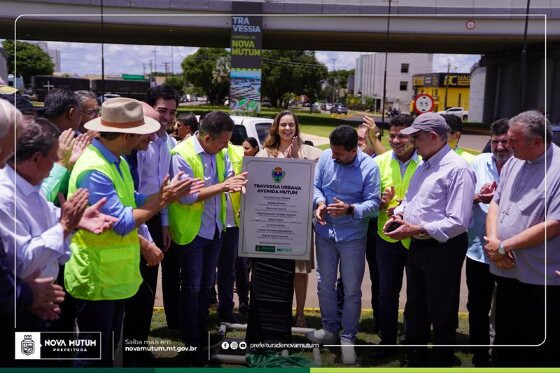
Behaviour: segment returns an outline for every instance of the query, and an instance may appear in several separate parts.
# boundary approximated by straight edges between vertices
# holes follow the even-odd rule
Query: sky
[[[150,73],[150,60],[156,64],[157,71],[165,72],[164,63],[168,61],[168,72],[181,73],[181,63],[184,58],[195,52],[199,48],[193,47],[180,47],[110,44],[104,44],[105,62],[105,75],[135,74]],[[89,74],[101,74],[101,44],[76,43],[68,42],[48,42],[49,49],[58,49],[61,53],[61,72],[80,75]],[[480,55],[460,55],[434,54],[433,72],[443,72],[447,70],[448,59],[450,62],[452,71],[459,72],[469,72],[472,65],[479,60]],[[336,58],[335,70],[355,68],[355,61],[363,52],[316,51],[316,56],[318,60],[326,65],[332,71],[332,63],[331,59]]]

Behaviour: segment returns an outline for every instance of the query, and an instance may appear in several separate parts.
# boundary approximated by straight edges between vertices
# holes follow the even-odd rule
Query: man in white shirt
[[[174,139],[166,133],[167,127],[174,122],[175,115],[179,100],[177,92],[171,87],[164,85],[160,85],[149,89],[144,107],[149,106],[157,112],[157,119],[160,124],[160,129],[156,132],[154,140],[149,144],[148,149],[137,153],[137,159],[138,193],[149,195],[157,193],[166,175],[170,174],[171,156],[171,150],[175,147],[176,143]],[[162,264],[162,284],[164,308],[168,326],[173,329],[179,329],[179,302],[180,296],[179,287],[180,279],[179,274],[180,260],[176,248],[171,246],[169,231],[168,211],[166,207],[148,221],[147,225],[155,245],[161,249],[165,255]],[[141,271],[144,282],[152,289],[151,295],[136,300],[136,307],[140,315],[145,315],[145,319],[136,325],[137,335],[144,335],[146,340],[149,330],[157,285],[157,279],[159,265],[147,266],[143,258],[141,264]]]
[[[114,219],[99,212],[99,207],[103,204],[104,200],[88,208],[88,191],[84,189],[63,204],[61,209],[46,201],[40,191],[41,182],[49,173],[57,157],[58,138],[59,132],[55,126],[46,120],[40,119],[26,125],[18,135],[15,158],[10,159],[7,166],[0,170],[0,238],[5,249],[7,262],[15,264],[14,275],[22,280],[31,277],[57,278],[60,264],[65,263],[70,257],[69,241],[75,229],[86,229],[94,233],[99,233],[112,227]],[[26,326],[40,328],[44,326],[39,320],[29,316],[22,318],[23,325],[18,324],[19,328]]]

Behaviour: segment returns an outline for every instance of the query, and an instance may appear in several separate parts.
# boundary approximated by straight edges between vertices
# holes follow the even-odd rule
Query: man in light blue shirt
[[[246,182],[246,172],[235,176],[227,155],[223,162],[217,155],[227,146],[233,131],[233,120],[223,112],[216,111],[208,114],[201,123],[199,131],[183,142],[173,151],[172,160],[173,174],[184,172],[184,177],[194,177],[195,171],[201,168],[204,186],[200,192],[181,198],[178,204],[170,207],[170,224],[171,236],[179,251],[181,270],[181,337],[184,345],[195,348],[189,358],[196,364],[207,355],[201,350],[207,345],[208,331],[206,327],[208,313],[210,290],[214,286],[223,232],[225,228],[225,206],[222,206],[222,193],[240,191]],[[187,213],[200,217],[198,222],[193,219],[183,222]],[[222,175],[217,174],[223,168]],[[197,207],[201,206],[202,211]]]
[[[470,226],[468,232],[468,248],[466,262],[466,278],[468,290],[468,297],[467,308],[469,312],[469,329],[470,343],[474,345],[490,345],[489,330],[490,323],[489,316],[495,284],[495,277],[490,272],[489,261],[483,249],[486,228],[485,224],[489,205],[499,182],[502,168],[512,155],[508,145],[508,138],[507,134],[509,127],[507,119],[499,119],[491,124],[490,134],[491,153],[483,153],[475,157],[470,165],[476,175],[475,196],[473,202],[473,211]],[[490,366],[489,348],[473,348],[473,365],[478,366]]]
[[[349,365],[355,364],[356,360],[353,344],[357,334],[361,308],[361,286],[365,265],[365,244],[368,219],[377,214],[380,203],[380,179],[379,170],[372,158],[358,149],[358,135],[352,127],[344,125],[336,128],[329,136],[331,149],[323,152],[316,167],[314,190],[315,221],[318,281],[318,292],[323,328],[318,331],[307,333],[307,338],[316,343],[336,343],[341,326],[342,362]],[[339,263],[344,290],[344,302],[341,325],[338,317],[336,288],[337,272]]]

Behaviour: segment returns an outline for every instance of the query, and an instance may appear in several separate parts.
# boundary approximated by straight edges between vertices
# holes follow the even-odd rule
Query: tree
[[[177,91],[181,93],[183,92],[183,88],[184,84],[182,77],[179,75],[171,75],[166,78],[166,79],[164,84],[169,86],[173,88]]]
[[[262,70],[262,85],[261,89],[262,95],[268,97],[273,105],[287,107],[289,102],[284,98],[291,96],[284,94],[289,93],[308,96],[311,101],[315,101],[320,91],[322,81],[327,77],[327,69],[325,65],[317,61],[314,52],[308,51],[280,50],[265,50],[262,55],[263,57]]]
[[[205,93],[210,103],[214,105],[222,105],[229,89],[229,79],[214,79],[215,75],[222,77],[221,72],[215,73],[218,60],[222,57],[226,57],[230,54],[224,49],[220,48],[200,48],[195,53],[188,56],[184,59],[181,65],[183,70],[183,77],[185,82],[193,87],[197,91]]]
[[[38,75],[51,75],[54,71],[54,64],[49,55],[38,46],[30,43],[17,41],[15,45],[17,54],[17,74],[22,76],[25,84],[29,84],[31,76]],[[14,40],[5,40],[1,43],[5,51],[8,65],[8,72],[14,74]]]

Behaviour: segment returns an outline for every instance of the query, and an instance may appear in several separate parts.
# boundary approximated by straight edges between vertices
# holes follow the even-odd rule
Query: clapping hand
[[[82,154],[83,152],[91,142],[91,138],[86,134],[81,134],[74,138],[74,141],[72,149],[67,165],[67,170],[71,170],[76,162]]]
[[[46,278],[37,278],[40,272],[39,269],[23,281],[30,287],[32,294],[32,304],[29,311],[38,317],[44,320],[55,320],[59,318],[60,310],[59,303],[63,303],[65,294],[63,289],[60,285],[54,284],[54,280],[52,277]]]
[[[291,141],[290,145],[288,147],[285,152],[285,157],[288,158],[298,158],[299,156],[299,140],[298,136],[294,136]]]
[[[201,179],[187,178],[189,177],[182,178],[183,174],[182,170],[175,175],[170,182],[167,174],[162,183],[160,188],[162,203],[164,205],[178,201],[182,197],[191,194],[197,194],[204,187],[204,183]]]
[[[78,227],[80,221],[84,213],[88,206],[89,193],[87,189],[79,188],[67,201],[62,194],[59,194],[59,200],[61,208],[60,224],[62,225],[65,237]]]
[[[95,234],[99,234],[107,230],[111,229],[118,220],[117,218],[104,214],[100,212],[101,207],[105,204],[107,200],[106,197],[103,197],[93,205],[86,208],[80,221],[78,225],[78,229],[84,229],[90,232]]]
[[[377,127],[373,118],[368,116],[364,116],[362,125],[364,125],[368,127],[366,131],[365,142],[366,140],[366,146],[371,148],[375,142],[379,141],[379,138],[377,136]]]
[[[390,187],[386,187],[384,191],[381,196],[381,202],[380,209],[387,209],[390,203],[393,199],[395,196],[395,188],[396,187],[392,186]]]
[[[243,172],[243,173],[233,176],[227,179],[223,182],[224,192],[232,193],[235,192],[244,192],[244,188],[247,183],[247,178],[248,172]]]
[[[329,204],[326,209],[328,214],[333,217],[337,217],[341,216],[346,215],[347,212],[350,206],[343,201],[340,200],[335,197],[334,199],[334,203]]]

